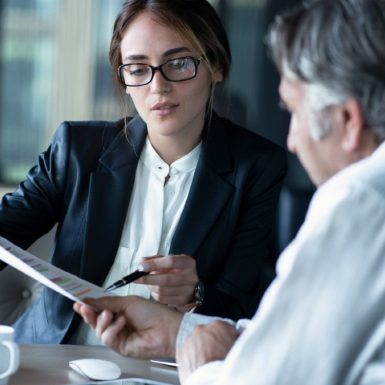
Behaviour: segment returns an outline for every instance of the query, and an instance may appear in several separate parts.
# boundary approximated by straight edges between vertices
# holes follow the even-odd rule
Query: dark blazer
[[[236,318],[253,316],[267,282],[263,273],[271,253],[272,227],[281,185],[286,171],[286,158],[283,150],[265,139],[213,114],[209,124],[205,127],[201,153],[187,201],[171,243],[170,253],[191,255],[196,259],[198,274],[205,286],[205,301],[200,313]],[[4,197],[0,206],[0,235],[26,249],[31,243],[58,223],[55,247],[51,261],[59,267],[98,285],[102,284],[113,263],[118,248],[133,185],[138,158],[146,137],[146,124],[138,117],[128,120],[127,133],[124,129],[125,121],[112,122],[65,122],[58,128],[48,149],[39,156],[38,164],[33,167],[15,192]],[[71,301],[49,289],[45,289],[41,297],[15,324],[17,341],[21,343],[55,343],[66,342],[80,322],[79,317],[74,315]]]

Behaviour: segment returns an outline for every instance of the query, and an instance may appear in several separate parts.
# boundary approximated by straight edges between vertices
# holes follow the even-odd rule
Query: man
[[[176,355],[182,383],[190,385],[207,384],[310,385],[385,384],[385,36],[385,0],[320,0],[278,18],[270,31],[270,46],[281,74],[280,95],[292,116],[288,139],[288,148],[297,155],[312,179],[319,187],[312,201],[305,221],[296,238],[280,256],[277,267],[277,277],[266,293],[253,320],[235,325],[222,321],[210,322],[212,318],[191,314],[184,315],[157,304],[133,297],[106,299],[89,302],[96,308],[105,310],[98,314],[91,307],[75,305],[75,310],[81,313],[105,344],[123,354],[147,357],[154,355]],[[192,327],[197,323],[208,324],[204,326]]]

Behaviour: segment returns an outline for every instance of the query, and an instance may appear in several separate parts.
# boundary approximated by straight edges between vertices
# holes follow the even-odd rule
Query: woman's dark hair
[[[231,54],[227,35],[219,17],[214,8],[205,0],[126,0],[123,5],[122,8],[115,21],[113,33],[111,41],[109,57],[114,80],[120,90],[124,91],[125,87],[121,83],[118,74],[118,67],[122,64],[121,51],[121,44],[125,31],[136,16],[143,12],[148,12],[152,15],[161,23],[167,26],[172,26],[179,35],[188,41],[197,52],[197,54],[202,56],[211,70],[220,70],[224,80],[228,75],[231,62]]]

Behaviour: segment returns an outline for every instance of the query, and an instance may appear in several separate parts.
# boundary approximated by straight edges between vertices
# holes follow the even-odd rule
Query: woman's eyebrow
[[[123,58],[123,62],[130,61],[136,61],[141,60],[148,59],[148,56],[144,55],[136,55],[132,54],[134,55],[128,55]]]
[[[164,52],[161,57],[167,57],[178,53],[187,52],[191,52],[191,50],[187,47],[182,46],[182,47],[173,48]],[[137,54],[132,54],[130,55],[126,55],[123,60],[126,61],[134,61],[145,60],[149,58],[147,55]]]
[[[164,52],[162,56],[165,57],[173,55],[177,53],[187,52],[191,52],[191,50],[187,47],[186,47],[182,46],[184,47],[179,47],[168,50],[165,52]]]

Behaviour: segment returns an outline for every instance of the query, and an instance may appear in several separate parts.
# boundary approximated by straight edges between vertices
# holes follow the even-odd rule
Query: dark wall
[[[228,32],[233,55],[233,63],[230,78],[226,85],[218,89],[216,93],[216,108],[220,114],[227,116],[234,121],[270,139],[285,148],[289,124],[289,114],[279,107],[279,96],[278,91],[279,75],[268,53],[265,41],[266,34],[269,26],[277,14],[296,5],[300,0],[272,1],[249,1],[250,5],[239,5],[235,2],[230,0],[221,0],[218,9]],[[296,157],[288,152],[288,160],[289,166],[288,173],[281,196],[276,223],[276,255],[280,252],[294,237],[303,221],[310,200],[314,191],[314,187]]]

